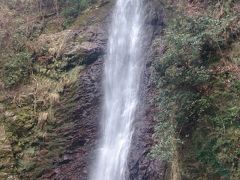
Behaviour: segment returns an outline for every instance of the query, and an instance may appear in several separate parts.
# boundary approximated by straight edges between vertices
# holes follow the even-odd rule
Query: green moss
[[[91,3],[89,0],[72,0],[69,2],[69,6],[65,7],[63,11],[62,10],[62,14],[65,18],[65,20],[62,26],[63,26],[64,30],[65,29],[72,25],[75,21],[79,14],[88,7]]]
[[[19,53],[9,59],[7,63],[4,65],[3,78],[3,79],[5,86],[10,88],[19,84],[28,78],[31,72],[32,68],[32,62],[29,54],[22,52],[24,53]]]

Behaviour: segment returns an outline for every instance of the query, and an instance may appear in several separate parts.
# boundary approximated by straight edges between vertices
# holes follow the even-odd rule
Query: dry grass
[[[198,2],[194,3],[195,2],[187,2],[186,4],[184,3],[185,4],[180,7],[184,8],[184,12],[185,12],[187,16],[194,17],[198,17],[204,14],[206,12],[204,12],[206,7],[207,6],[203,4],[205,3]]]
[[[55,93],[57,92],[53,93],[50,93],[48,98],[50,103],[53,105],[55,104],[59,104],[60,102],[60,97],[59,93]]]
[[[167,3],[170,4],[180,12],[186,15],[186,16],[193,17],[198,17],[206,13],[206,4],[203,2],[196,1],[192,0],[170,0],[172,1],[167,0]]]
[[[39,38],[32,42],[28,44],[28,46],[30,50],[39,53],[37,54],[41,54],[41,51],[47,51],[48,55],[53,57],[54,56],[60,56],[67,43],[72,40],[73,34],[74,36],[74,31],[70,30],[65,30],[67,31],[63,31],[53,34],[43,34],[39,36]],[[41,61],[41,59],[37,59],[40,61]],[[46,52],[45,53],[46,55]]]
[[[10,21],[13,19],[14,15],[14,11],[10,11],[4,4],[0,4],[0,48],[2,49],[4,47],[8,46],[8,42],[10,38],[10,32],[12,31],[11,26],[12,22]]]
[[[240,73],[240,68],[237,64],[224,59],[220,60],[220,62],[213,66],[212,67],[210,70],[210,72],[213,72],[215,74],[233,73]]]
[[[183,179],[181,178],[181,174],[180,170],[181,166],[179,162],[180,162],[180,159],[179,154],[177,150],[177,145],[176,141],[174,141],[175,151],[174,150],[173,160],[171,164],[171,172],[170,179],[173,180],[179,180]]]
[[[218,3],[216,2],[214,6],[212,5],[207,4],[212,2],[208,1],[192,0],[170,0],[172,1],[167,0],[168,4],[170,4],[180,12],[189,17],[194,17],[196,18],[205,15],[211,16],[211,17],[216,19],[220,19],[226,15],[226,8],[225,1],[219,1]],[[234,2],[233,7],[231,7],[231,11],[238,13],[240,12],[240,2]]]
[[[238,3],[235,3],[233,9],[235,12],[240,13],[240,2],[236,2]]]
[[[38,128],[40,128],[42,130],[48,119],[49,115],[49,113],[47,112],[40,112],[38,118]]]

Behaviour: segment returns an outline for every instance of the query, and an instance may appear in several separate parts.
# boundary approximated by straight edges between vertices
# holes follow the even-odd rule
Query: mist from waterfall
[[[143,60],[141,52],[142,42],[142,37],[141,39],[143,24],[141,0],[117,0],[113,14],[112,25],[111,23],[107,54],[104,70],[104,95],[102,125],[102,135],[96,161],[91,173],[90,178],[92,180],[126,180],[127,165],[127,161],[133,133],[134,129],[133,124],[137,108],[139,104],[139,90],[141,77],[143,66]]]

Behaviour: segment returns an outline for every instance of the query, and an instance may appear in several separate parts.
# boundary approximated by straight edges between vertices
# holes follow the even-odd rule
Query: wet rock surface
[[[74,104],[70,109],[65,109],[65,107],[59,109],[59,116],[66,121],[71,121],[71,126],[65,129],[61,128],[57,130],[58,136],[63,136],[68,137],[65,145],[66,150],[60,159],[58,159],[56,163],[55,168],[41,177],[43,179],[60,179],[83,180],[87,179],[89,171],[89,161],[91,152],[95,146],[95,142],[97,138],[100,109],[101,88],[101,84],[102,66],[103,62],[101,58],[100,58],[86,69],[80,78],[78,84],[74,88],[77,94],[72,94],[71,89],[66,94],[66,100],[62,102],[68,104]]]
[[[154,119],[155,118],[156,108],[153,100],[156,96],[156,88],[150,77],[152,72],[150,64],[151,64],[151,52],[147,60],[147,65],[144,74],[143,84],[142,91],[142,100],[141,104],[139,108],[142,112],[138,114],[134,125],[135,129],[133,136],[132,145],[130,154],[129,159],[129,180],[162,180],[166,179],[167,173],[167,163],[156,159],[152,159],[150,154],[152,146],[154,145],[154,141],[153,137],[155,124],[156,123]]]
[[[167,164],[159,160],[151,158],[150,153],[151,149],[154,144],[153,136],[154,132],[155,122],[154,118],[156,114],[156,108],[154,102],[154,98],[156,98],[156,85],[151,78],[151,74],[153,74],[153,62],[155,49],[153,41],[156,36],[160,36],[163,30],[164,26],[164,13],[160,6],[160,3],[156,1],[148,1],[144,3],[146,3],[145,35],[145,44],[143,44],[143,49],[144,47],[146,53],[144,55],[146,60],[141,89],[141,101],[139,109],[134,126],[135,128],[132,141],[132,145],[129,157],[129,180],[163,180],[167,178]]]

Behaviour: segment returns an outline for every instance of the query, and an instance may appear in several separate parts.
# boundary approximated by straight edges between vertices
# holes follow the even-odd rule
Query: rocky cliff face
[[[163,10],[159,1],[145,1],[145,37],[145,42],[143,45],[146,53],[144,54],[145,58],[145,69],[144,71],[141,89],[141,105],[136,120],[134,124],[135,130],[133,137],[132,145],[130,153],[129,162],[129,180],[155,180],[157,179],[162,180],[167,179],[168,174],[167,169],[167,163],[156,158],[151,158],[151,151],[154,144],[154,129],[157,122],[155,121],[156,109],[154,100],[157,95],[157,88],[155,83],[151,77],[154,72],[154,60],[156,48],[154,45],[154,39],[161,36],[164,28],[165,22],[165,15]]]
[[[95,4],[88,9],[76,19],[76,23],[66,30],[55,32],[42,33],[31,41],[26,42],[26,48],[32,56],[32,65],[33,74],[29,76],[29,80],[25,85],[22,81],[17,86],[18,90],[2,86],[1,105],[1,123],[0,144],[2,155],[0,160],[1,164],[0,169],[0,178],[5,179],[9,178],[16,179],[87,179],[89,164],[94,146],[95,146],[98,135],[98,126],[100,110],[101,84],[103,57],[106,46],[108,32],[107,31],[108,23],[111,12],[112,3],[108,2],[109,3]],[[57,20],[51,17],[47,23]],[[17,134],[20,130],[22,134]],[[11,126],[9,121],[12,121]]]
[[[40,178],[53,179],[87,179],[91,165],[94,160],[95,151],[97,146],[99,137],[102,90],[101,86],[102,76],[102,69],[104,61],[104,50],[106,47],[106,43],[98,43],[101,42],[106,42],[106,35],[109,15],[98,27],[101,32],[106,32],[104,33],[93,32],[97,35],[92,39],[91,43],[97,45],[101,52],[93,61],[89,63],[86,69],[81,74],[77,84],[66,92],[63,99],[63,106],[59,111],[59,116],[67,119],[73,123],[73,125],[62,133],[69,137],[66,144],[67,150],[63,153],[62,158],[56,163],[55,168],[45,174]],[[151,159],[149,155],[154,142],[153,141],[154,126],[156,122],[154,122],[154,105],[152,101],[154,97],[154,85],[150,78],[151,73],[151,62],[154,55],[152,51],[150,51],[153,38],[160,34],[164,24],[163,19],[163,12],[156,2],[148,1],[146,4],[146,29],[145,42],[144,46],[147,53],[145,54],[146,60],[146,66],[142,86],[142,100],[145,105],[140,108],[141,110],[135,123],[135,131],[129,161],[129,179],[150,180],[161,179],[165,179],[167,166],[165,162]],[[69,104],[71,104],[71,109],[68,109]],[[61,133],[57,133],[60,137],[61,137]],[[62,131],[60,126],[58,130]],[[86,29],[91,28],[91,26]]]
[[[32,58],[32,75],[28,75],[30,81],[25,84],[21,81],[17,89],[2,87],[1,91],[9,96],[2,96],[0,109],[3,114],[0,129],[0,144],[3,155],[1,159],[0,178],[25,179],[87,179],[94,157],[99,137],[99,129],[101,113],[102,83],[103,64],[108,34],[108,27],[110,20],[113,2],[103,2],[91,7],[76,19],[74,24],[64,31],[57,25],[64,20],[52,14],[46,16],[44,27],[34,26],[34,33],[40,33],[28,42],[26,37],[24,46]],[[151,51],[152,41],[160,33],[163,26],[163,12],[157,1],[145,1],[146,17],[145,21],[146,29],[144,47],[146,51],[146,66],[142,86],[142,102],[146,105],[140,108],[145,110],[138,114],[135,124],[135,131],[129,161],[129,179],[149,180],[164,179],[166,170],[166,163],[151,159],[149,155],[151,148],[154,144],[153,137],[155,123],[154,118],[154,105],[152,101],[155,94],[155,88],[151,78],[153,51]],[[14,134],[24,130],[24,134]],[[51,26],[56,26],[57,30],[53,30]],[[10,127],[8,121],[14,122]]]

